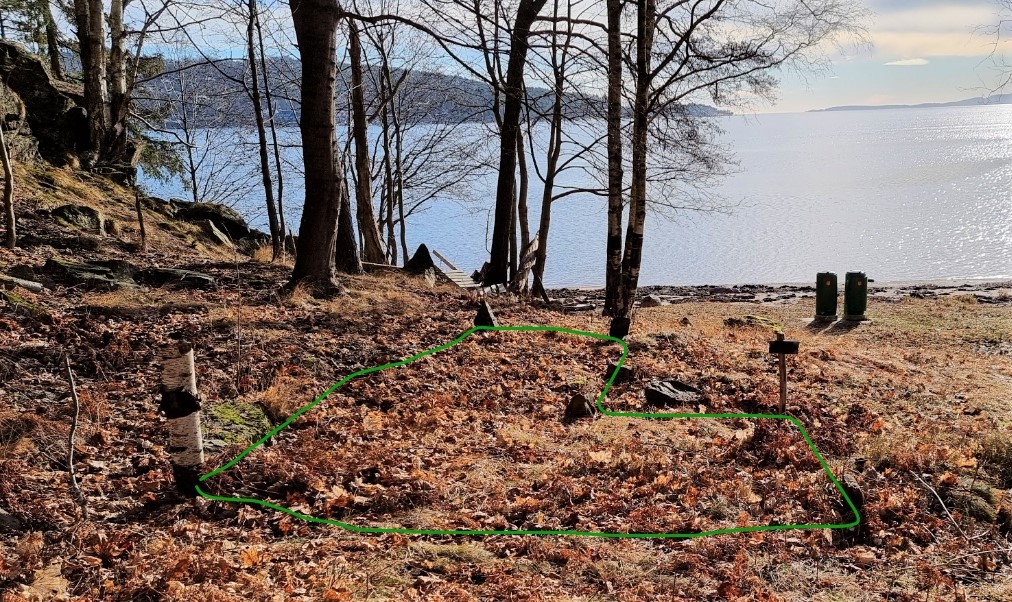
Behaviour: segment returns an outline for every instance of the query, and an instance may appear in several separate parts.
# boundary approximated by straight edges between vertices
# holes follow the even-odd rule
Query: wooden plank
[[[432,249],[431,253],[442,261],[452,270],[460,270],[436,250]]]

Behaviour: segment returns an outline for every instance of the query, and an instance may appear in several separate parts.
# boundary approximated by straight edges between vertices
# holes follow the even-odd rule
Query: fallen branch
[[[81,508],[83,521],[88,519],[88,512],[86,500],[77,482],[73,458],[74,452],[76,431],[77,429],[80,411],[80,403],[75,384],[73,373],[70,364],[68,355],[64,354],[64,367],[66,375],[70,384],[71,395],[73,403],[73,415],[69,437],[68,446],[67,463],[71,490],[75,496]]]
[[[0,282],[12,286],[18,286],[34,293],[41,293],[45,288],[43,284],[36,282],[13,277],[4,275],[0,275]]]
[[[919,476],[911,470],[910,474],[919,482],[933,494],[940,504],[944,512],[960,534],[969,543],[971,540],[961,528],[948,509],[938,492],[928,484]]]

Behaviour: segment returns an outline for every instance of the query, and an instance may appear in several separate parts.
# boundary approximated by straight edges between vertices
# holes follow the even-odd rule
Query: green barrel
[[[865,273],[861,272],[847,272],[845,278],[845,290],[844,307],[845,319],[852,320],[864,320],[867,307],[867,278]]]
[[[837,319],[838,290],[838,281],[836,273],[827,272],[817,274],[816,289],[816,310],[815,319],[818,321],[833,321]]]

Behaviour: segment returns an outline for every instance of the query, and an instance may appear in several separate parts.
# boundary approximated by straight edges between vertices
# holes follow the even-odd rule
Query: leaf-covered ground
[[[839,497],[799,434],[781,420],[654,420],[608,417],[565,425],[560,418],[571,395],[584,389],[592,395],[604,385],[607,359],[617,360],[619,346],[566,334],[513,332],[472,335],[450,350],[352,381],[293,424],[276,445],[256,452],[250,461],[213,483],[227,494],[268,499],[304,513],[369,526],[423,529],[600,531],[614,533],[689,533],[755,525],[839,522],[833,504]],[[637,387],[619,383],[607,405],[638,405]],[[637,352],[655,358],[670,356],[679,365],[678,353],[668,341]]]
[[[758,315],[784,325],[789,337],[801,340],[801,354],[790,359],[790,413],[802,421],[837,475],[851,477],[864,492],[863,525],[851,531],[806,530],[717,536],[684,541],[604,539],[563,536],[434,536],[357,534],[254,506],[178,499],[173,491],[164,423],[157,410],[158,347],[179,336],[195,342],[210,470],[226,462],[267,431],[352,371],[401,359],[451,340],[473,324],[474,300],[452,289],[392,275],[347,278],[350,294],[330,301],[276,294],[288,268],[253,262],[211,263],[177,250],[155,249],[153,262],[179,261],[219,277],[218,289],[200,292],[163,289],[99,292],[59,287],[37,295],[15,288],[0,310],[0,599],[158,600],[1011,600],[1008,564],[1012,475],[1012,308],[1006,294],[985,305],[972,296],[874,300],[869,311],[875,322],[857,327],[808,328],[812,300],[759,303],[690,302],[640,310],[628,345],[635,376],[609,393],[608,409],[646,411],[641,390],[653,378],[678,378],[703,390],[700,411],[769,412],[777,407],[775,364],[765,351],[772,332],[763,326],[727,325],[724,319]],[[217,493],[249,495],[352,524],[429,528],[690,531],[749,524],[844,522],[850,518],[795,427],[773,420],[647,420],[604,417],[563,424],[564,406],[575,392],[596,393],[619,347],[568,335],[503,333],[472,337],[451,350],[351,382],[207,486]],[[503,297],[491,300],[502,324],[543,324],[606,333],[607,321],[594,313],[564,314]],[[67,488],[66,443],[70,420],[69,387],[60,367],[62,353],[70,355],[83,407],[74,460],[90,514],[85,521]],[[40,264],[56,250],[0,251],[0,264]]]

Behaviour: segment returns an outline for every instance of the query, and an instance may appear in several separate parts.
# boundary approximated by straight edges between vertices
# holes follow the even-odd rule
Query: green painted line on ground
[[[235,465],[257,448],[321,402],[337,389],[355,378],[390,368],[400,367],[457,345],[475,332],[488,331],[516,332],[523,331],[559,332],[613,342],[622,346],[622,356],[597,399],[596,404],[601,414],[606,416],[654,419],[706,418],[713,419],[782,419],[790,422],[797,427],[813,454],[854,515],[852,522],[833,524],[760,525],[721,529],[692,533],[621,533],[566,530],[454,530],[365,527],[339,521],[310,516],[280,505],[258,499],[212,495],[195,486],[199,495],[209,500],[259,505],[279,511],[309,522],[333,525],[358,533],[394,533],[432,535],[565,535],[613,538],[659,538],[686,539],[716,535],[765,531],[814,529],[845,529],[857,526],[860,521],[859,511],[798,419],[788,415],[741,413],[657,413],[615,412],[604,409],[603,402],[628,355],[628,347],[624,340],[603,334],[550,326],[503,326],[497,327],[475,326],[446,344],[421,352],[402,360],[361,370],[347,376],[240,453],[226,464],[200,477],[200,483],[217,476]]]

